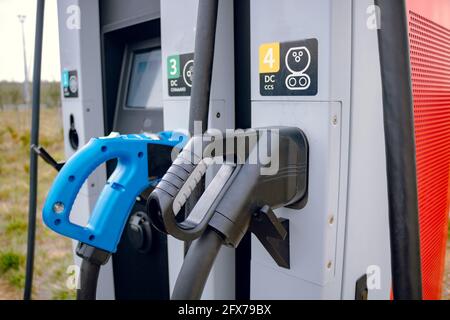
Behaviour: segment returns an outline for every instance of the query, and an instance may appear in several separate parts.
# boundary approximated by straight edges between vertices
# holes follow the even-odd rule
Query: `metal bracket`
[[[290,268],[289,224],[289,220],[281,218],[278,219],[270,207],[266,205],[257,212],[254,213],[250,225],[250,230],[259,240],[277,264],[281,267],[288,269]]]
[[[65,162],[58,162],[46,151],[44,147],[40,146],[32,145],[31,150],[37,154],[39,156],[48,164],[54,168],[55,170],[59,172],[63,166],[64,166]]]

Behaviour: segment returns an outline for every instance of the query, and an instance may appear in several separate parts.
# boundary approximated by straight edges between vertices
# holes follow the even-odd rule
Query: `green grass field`
[[[23,289],[26,248],[29,182],[29,161],[30,123],[31,113],[27,110],[20,111],[9,110],[0,112],[0,299],[21,299]],[[69,276],[66,272],[68,266],[72,264],[71,241],[56,234],[43,225],[41,217],[41,208],[47,192],[56,174],[55,170],[40,160],[39,167],[38,203],[36,241],[35,269],[33,299],[70,299],[75,296],[75,292],[66,288],[66,281]],[[64,159],[63,144],[63,136],[60,112],[60,108],[46,108],[41,111],[41,126],[40,143],[57,159]]]

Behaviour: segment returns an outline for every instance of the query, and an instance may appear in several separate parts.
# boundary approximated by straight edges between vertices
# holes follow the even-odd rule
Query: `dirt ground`
[[[8,282],[0,278],[0,300],[14,300],[21,299],[22,297],[19,291],[8,283]]]

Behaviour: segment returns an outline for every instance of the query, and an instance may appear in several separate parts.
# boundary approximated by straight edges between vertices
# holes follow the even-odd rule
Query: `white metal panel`
[[[386,166],[381,81],[377,36],[377,30],[367,28],[367,22],[371,13],[366,10],[373,4],[372,0],[353,1],[353,37],[352,108],[350,146],[350,162],[348,196],[347,229],[345,251],[343,298],[348,299],[355,299],[355,282],[367,272],[368,267],[372,265],[379,268],[379,278],[380,288],[369,289],[369,299],[390,299],[391,278],[387,187]],[[371,285],[376,285],[376,274],[370,274],[370,279],[375,280]]]
[[[291,270],[278,268],[254,238],[252,242],[252,277],[251,298],[282,297],[294,299],[301,298],[330,298],[339,299],[341,295],[346,209],[350,106],[351,52],[351,1],[339,1],[321,0],[312,2],[305,0],[287,0],[279,1],[253,0],[251,4],[252,116],[252,126],[271,125],[275,124],[297,126],[306,132],[311,152],[309,180],[309,197],[307,206],[298,212],[288,209],[276,210],[279,215],[289,219],[293,228],[290,232],[291,258]],[[259,92],[258,56],[259,46],[264,43],[294,41],[316,37],[319,43],[318,72],[318,94],[314,96],[302,96],[262,97]],[[293,285],[283,285],[287,280],[289,276]],[[333,223],[329,224],[332,216]]]
[[[279,277],[288,276],[306,281],[323,287],[334,278],[334,265],[336,250],[336,223],[329,224],[330,215],[338,209],[340,151],[341,130],[340,126],[341,112],[341,104],[337,102],[332,103],[322,102],[269,102],[253,102],[254,116],[251,123],[256,127],[275,125],[295,126],[301,128],[306,134],[310,148],[309,163],[309,179],[308,202],[305,208],[301,210],[282,208],[274,211],[280,216],[290,220],[290,253],[291,265],[290,270],[278,267],[256,238],[252,237],[252,298],[266,298],[265,294],[269,288],[281,294],[286,290],[274,284],[278,282]],[[253,276],[254,269],[258,269],[262,264],[273,269],[273,273],[268,280],[259,279]],[[297,291],[291,292],[292,298],[305,295],[302,288],[297,288]],[[267,290],[254,290],[257,282],[259,287],[264,286],[259,282],[266,282]],[[328,265],[329,261],[333,262],[329,269]],[[336,118],[336,126],[332,120]],[[279,116],[274,117],[273,111]],[[335,216],[336,221],[341,217]]]
[[[65,152],[67,159],[76,151],[71,148],[68,137],[70,126],[70,116],[72,115],[75,121],[75,127],[79,136],[79,144],[80,148],[93,137],[104,136],[102,89],[99,12],[98,1],[88,0],[60,0],[58,4],[59,38],[60,48],[61,70],[77,70],[78,76],[79,93],[77,98],[62,98],[62,112],[64,132]],[[71,214],[72,220],[83,224],[87,222],[90,213],[93,209],[98,196],[106,180],[105,166],[101,166],[91,175],[83,186],[76,200]],[[114,299],[114,285],[111,261],[101,270],[99,281],[97,297],[101,299]],[[75,258],[76,263],[79,264],[80,260]],[[79,23],[68,23],[68,21],[74,21]]]

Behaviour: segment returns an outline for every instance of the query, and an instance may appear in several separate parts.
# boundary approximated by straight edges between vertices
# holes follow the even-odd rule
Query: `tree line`
[[[6,105],[7,106],[13,105],[14,106],[21,105],[25,104],[24,97],[24,87],[22,82],[0,81],[0,109],[4,109]],[[60,107],[61,103],[60,96],[60,82],[41,81],[41,104],[50,107]],[[31,91],[32,83],[29,84],[30,92],[29,96],[31,100]]]

